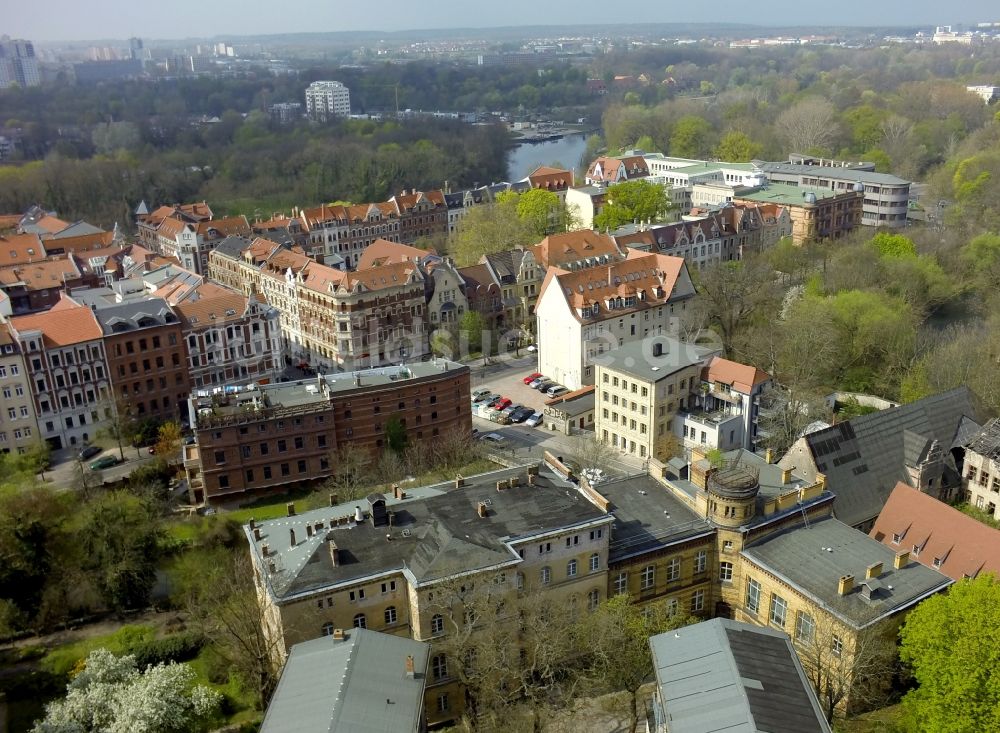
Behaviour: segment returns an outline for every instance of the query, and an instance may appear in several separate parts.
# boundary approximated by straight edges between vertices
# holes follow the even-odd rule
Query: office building
[[[336,117],[349,117],[351,109],[349,89],[342,83],[338,81],[316,81],[309,85],[305,92],[306,112],[308,116],[319,121],[324,121]]]

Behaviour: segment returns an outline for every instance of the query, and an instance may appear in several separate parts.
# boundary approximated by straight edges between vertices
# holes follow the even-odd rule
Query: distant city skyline
[[[136,3],[132,0],[46,0],[40,9],[22,5],[8,11],[3,31],[13,37],[43,42],[124,39],[135,36],[159,40],[338,31],[395,31],[546,25],[574,25],[642,23],[734,23],[775,26],[831,26],[940,25],[1000,21],[996,0],[959,0],[945,6],[936,0],[913,0],[906,4],[889,3],[875,4],[851,0],[822,6],[789,0],[773,0],[764,10],[759,6],[718,4],[677,9],[659,0],[633,0],[627,6],[627,16],[616,16],[605,0],[550,0],[544,3],[525,0],[507,0],[502,3],[420,3],[385,0],[376,5],[332,3],[327,0],[289,0],[278,5],[230,0],[176,0],[167,6]]]

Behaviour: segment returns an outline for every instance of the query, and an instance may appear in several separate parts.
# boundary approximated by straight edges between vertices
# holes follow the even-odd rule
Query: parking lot
[[[500,370],[488,372],[484,374],[474,374],[472,381],[472,390],[485,388],[510,399],[513,404],[528,407],[537,412],[542,412],[545,402],[549,397],[523,383],[525,377],[537,371],[535,362],[533,358],[525,358],[513,361]]]

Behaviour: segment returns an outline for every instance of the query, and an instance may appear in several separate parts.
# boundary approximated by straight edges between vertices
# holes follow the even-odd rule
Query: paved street
[[[142,447],[138,456],[135,447],[126,446],[124,450],[125,462],[109,468],[97,471],[90,470],[90,464],[104,456],[119,456],[119,448],[108,448],[84,461],[84,469],[95,484],[118,481],[139,467],[154,460],[155,456],[148,455],[148,448]],[[74,447],[74,449],[65,449],[52,452],[50,469],[45,472],[45,478],[58,488],[69,488],[75,484],[77,458],[80,448]]]

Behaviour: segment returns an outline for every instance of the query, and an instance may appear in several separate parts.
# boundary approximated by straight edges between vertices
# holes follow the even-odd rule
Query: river
[[[586,136],[582,134],[570,134],[559,139],[534,143],[520,143],[508,154],[508,180],[515,181],[523,179],[538,166],[556,164],[571,170],[576,170],[586,147]]]

